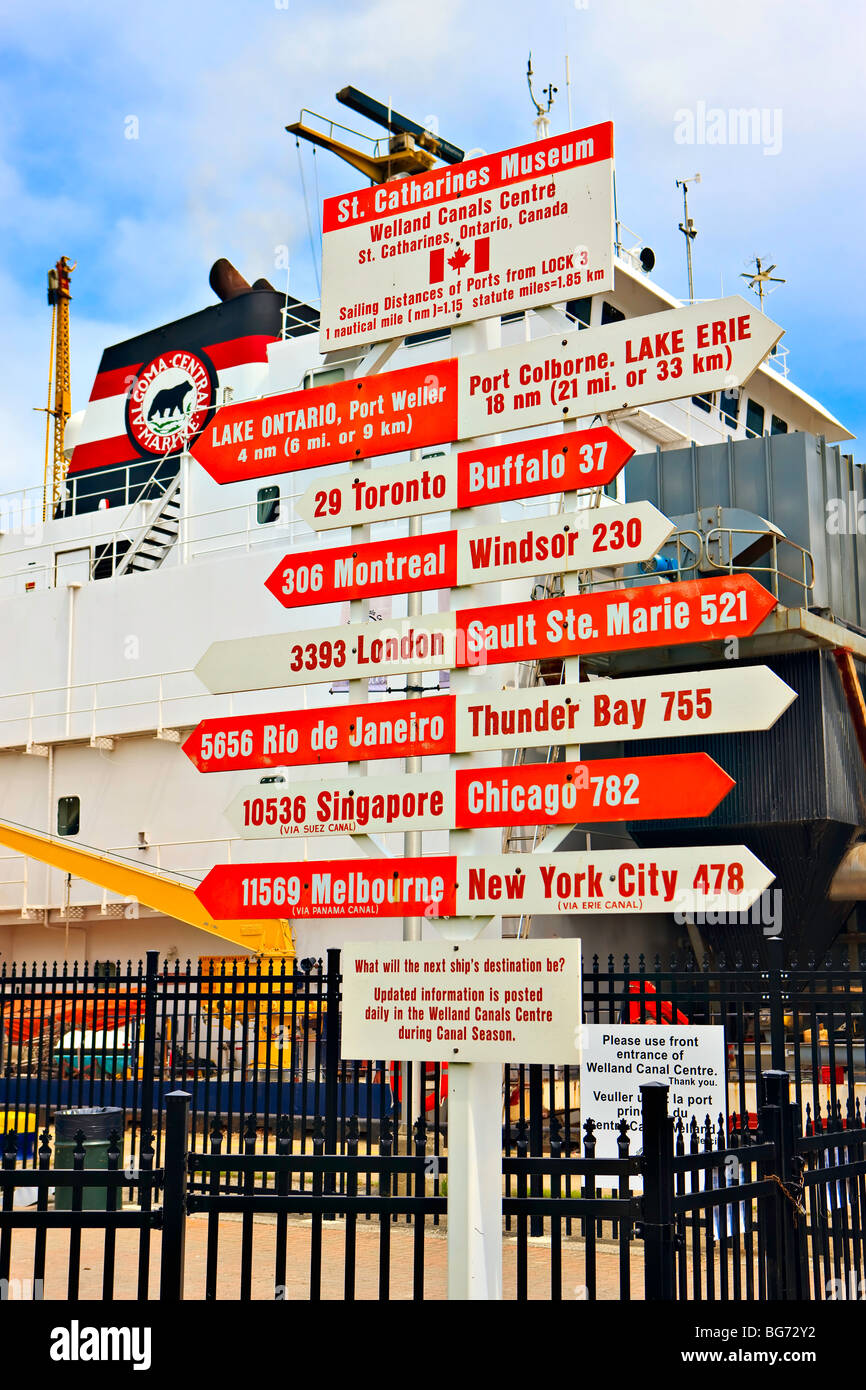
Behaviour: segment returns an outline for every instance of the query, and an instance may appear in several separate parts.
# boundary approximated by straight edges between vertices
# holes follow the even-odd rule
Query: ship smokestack
[[[219,258],[212,266],[209,277],[210,287],[221,301],[226,302],[242,295],[255,291],[266,291],[275,292],[273,286],[263,278],[257,279],[252,286],[226,258]]]

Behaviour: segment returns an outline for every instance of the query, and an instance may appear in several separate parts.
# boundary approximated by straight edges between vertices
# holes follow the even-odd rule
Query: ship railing
[[[0,866],[7,864],[17,869],[15,876],[0,876],[0,911],[19,911],[23,916],[41,910],[30,902],[30,888],[29,879],[30,861],[17,854],[0,855]],[[11,889],[20,889],[20,893],[7,891]]]
[[[704,552],[705,566],[730,574],[746,571],[756,575],[767,575],[767,584],[776,599],[785,601],[780,591],[780,584],[789,583],[800,593],[800,606],[809,607],[815,580],[814,557],[810,551],[784,536],[759,529],[714,527],[704,535]],[[769,562],[765,564],[751,562],[747,564],[737,563],[733,553],[735,537],[752,536],[767,541],[770,554]],[[790,573],[779,564],[779,551],[781,547],[785,547],[785,563],[791,563],[796,572]]]
[[[252,499],[221,508],[212,508],[184,515],[183,543],[175,546],[177,564],[187,564],[234,550],[250,552],[278,544],[292,546],[302,541],[315,545],[316,535],[301,518],[295,515],[294,502],[301,492],[281,492],[279,519],[265,523],[258,523],[258,500]],[[94,566],[108,551],[113,542],[128,539],[134,545],[153,525],[154,517],[132,526],[126,520],[108,530],[87,533],[51,540],[51,558],[38,563],[29,560],[0,575],[0,595],[20,592],[21,581],[40,589],[62,587],[69,579],[69,573],[57,570],[55,551],[90,550],[89,573],[92,578]],[[46,544],[35,538],[13,550],[6,550],[0,557],[5,566],[18,557],[32,556],[35,544]],[[208,522],[226,516],[233,516],[236,524],[214,531],[206,530],[202,526],[196,534],[196,523]],[[333,532],[334,543],[339,543],[340,532]],[[343,532],[348,537],[348,527]]]
[[[318,129],[312,122],[316,122],[324,129],[320,132],[333,140],[341,138],[334,132],[339,132],[352,137],[352,141],[361,140],[371,147],[370,154],[374,157],[381,157],[389,152],[389,137],[373,137],[321,115],[307,108],[302,108],[299,117],[299,124],[308,126],[313,129]],[[305,122],[304,117],[311,118]]]
[[[648,584],[690,580],[697,577],[703,560],[703,537],[698,531],[684,528],[675,532],[665,544],[664,550],[673,549],[674,553],[665,557],[672,563],[663,569],[655,569],[655,557],[638,565],[630,564],[631,575],[623,575],[623,568],[585,571],[582,592],[592,593],[613,588],[644,586]]]
[[[135,732],[149,732],[168,741],[179,741],[179,729],[196,725],[201,717],[201,701],[207,697],[191,668],[160,673],[147,673],[38,688],[27,691],[0,694],[0,747],[20,747],[33,755],[47,756],[50,744],[68,739],[79,741],[89,739],[92,747],[102,746],[98,740]],[[226,707],[221,712],[231,716],[232,696],[220,697]],[[172,683],[180,681],[187,688],[171,692]],[[135,710],[142,711],[140,719],[128,717]]]

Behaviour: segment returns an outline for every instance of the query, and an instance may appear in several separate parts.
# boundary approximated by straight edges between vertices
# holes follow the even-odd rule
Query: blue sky
[[[50,0],[0,0],[5,42],[0,71],[0,488],[41,483],[44,418],[31,408],[46,403],[50,317],[45,298],[45,271],[63,253],[79,263],[73,280],[72,379],[74,409],[85,404],[103,346],[214,302],[206,278],[216,256],[227,255],[250,280],[264,274],[282,289],[286,272],[274,269],[278,247],[290,247],[292,293],[317,298],[296,144],[282,129],[305,106],[363,129],[363,123],[335,102],[334,91],[351,82],[464,146],[489,151],[529,141],[533,134],[524,72],[530,47],[538,83],[558,85],[552,132],[568,128],[564,55],[570,54],[573,125],[615,121],[618,216],[657,252],[656,280],[677,296],[687,294],[678,177],[702,173],[689,198],[696,227],[695,294],[703,299],[745,287],[739,276],[755,253],[774,261],[787,280],[766,303],[766,311],[785,328],[792,378],[860,436],[866,420],[860,381],[866,257],[858,245],[865,225],[859,63],[866,44],[866,8],[857,0],[837,0],[829,10],[798,0],[683,0],[536,0],[439,0],[435,6],[396,0],[349,4],[306,0],[152,0],[140,7],[93,0],[73,9]],[[682,143],[682,113],[763,109],[767,138],[754,144]],[[305,147],[301,154],[314,229],[319,225],[317,199],[360,184],[339,161]]]

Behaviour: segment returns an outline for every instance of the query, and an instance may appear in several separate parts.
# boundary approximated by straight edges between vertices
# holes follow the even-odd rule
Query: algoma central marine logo
[[[202,357],[184,350],[175,350],[160,355],[143,366],[136,376],[128,393],[126,412],[127,432],[139,451],[151,454],[167,454],[180,449],[194,438],[204,426],[213,402],[216,382],[213,368]]]

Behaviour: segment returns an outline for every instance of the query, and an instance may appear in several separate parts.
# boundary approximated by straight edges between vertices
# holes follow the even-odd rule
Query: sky
[[[283,128],[305,107],[372,135],[380,133],[334,100],[337,89],[353,84],[468,150],[492,152],[530,141],[534,134],[525,73],[530,50],[538,88],[554,83],[551,133],[611,119],[615,125],[618,216],[657,255],[653,279],[680,299],[688,294],[679,179],[701,173],[689,193],[697,299],[748,291],[740,276],[758,254],[786,279],[765,302],[765,311],[784,328],[791,378],[861,437],[866,417],[861,381],[865,256],[856,249],[865,221],[859,67],[866,44],[866,9],[861,0],[836,0],[830,9],[795,0],[578,0],[438,0],[434,6],[407,0],[151,0],[140,6],[95,0],[75,8],[52,0],[0,0],[0,491],[41,483],[47,386],[50,330],[45,273],[62,253],[78,264],[72,280],[72,404],[84,407],[103,347],[215,302],[206,280],[213,260],[226,255],[251,282],[263,275],[283,290],[287,247],[291,293],[316,302],[321,199],[364,183],[333,156],[297,145]],[[754,139],[741,140],[735,111],[758,110]]]

